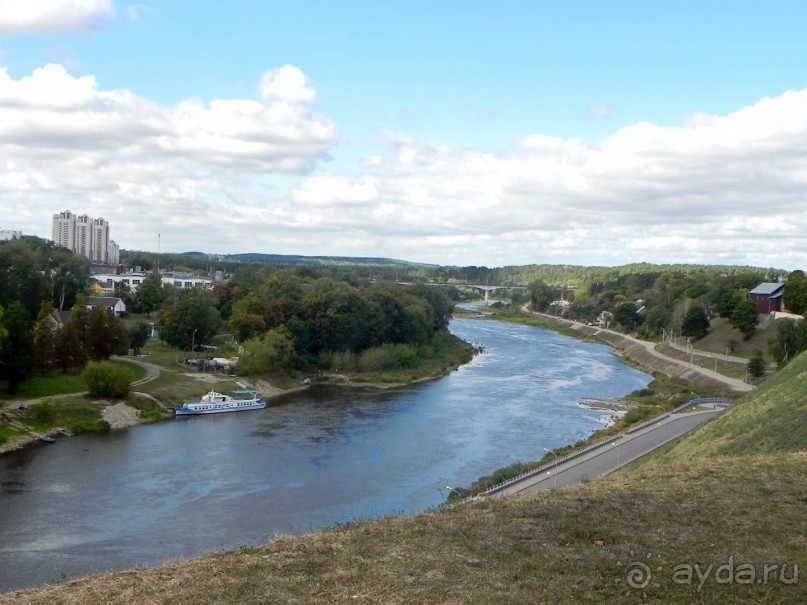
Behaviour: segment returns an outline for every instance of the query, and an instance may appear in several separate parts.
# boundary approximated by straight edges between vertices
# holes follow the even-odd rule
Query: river
[[[470,342],[481,344],[486,351],[462,368],[435,382],[385,391],[317,387],[275,400],[265,410],[178,419],[100,435],[63,437],[54,445],[32,447],[0,458],[0,592],[105,571],[164,564],[207,552],[256,545],[282,534],[307,532],[368,517],[409,514],[438,506],[448,494],[445,486],[464,486],[504,465],[542,458],[543,451],[576,442],[605,424],[607,415],[579,406],[579,399],[617,397],[646,386],[652,377],[622,363],[607,346],[581,342],[547,330],[486,320],[458,319],[451,322],[451,332]]]

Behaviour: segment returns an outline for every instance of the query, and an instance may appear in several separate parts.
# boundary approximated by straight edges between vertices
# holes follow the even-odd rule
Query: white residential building
[[[120,248],[118,244],[113,240],[109,240],[108,251],[108,264],[113,265],[118,265],[120,262]]]
[[[102,218],[93,219],[86,215],[76,216],[68,210],[57,214],[53,214],[52,239],[55,244],[69,249],[75,253],[83,256],[96,263],[117,263],[117,259],[111,259],[110,254],[109,223]],[[115,257],[119,256],[119,249],[115,243]]]

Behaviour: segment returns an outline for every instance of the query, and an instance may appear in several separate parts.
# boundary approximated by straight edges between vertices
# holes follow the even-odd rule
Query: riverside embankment
[[[655,343],[640,340],[614,331],[528,310],[523,310],[529,315],[537,318],[550,326],[554,325],[575,331],[587,337],[611,345],[632,362],[653,372],[657,372],[672,377],[680,378],[695,386],[717,388],[729,387],[736,392],[747,392],[752,390],[753,386],[734,378],[728,377],[713,371],[688,362],[669,357],[655,350]]]

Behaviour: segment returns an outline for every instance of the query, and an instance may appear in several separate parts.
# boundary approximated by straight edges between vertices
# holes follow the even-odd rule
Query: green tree
[[[754,377],[760,377],[766,372],[766,364],[761,351],[756,351],[749,361],[747,365],[748,372]]]
[[[57,366],[57,346],[59,338],[59,327],[55,322],[54,317],[55,309],[53,305],[49,300],[42,303],[34,329],[35,366],[37,371],[43,376],[48,374]]]
[[[164,304],[160,312],[158,324],[162,341],[179,348],[189,349],[195,344],[207,342],[215,335],[221,323],[220,315],[215,305],[215,299],[210,292],[199,289],[178,290],[176,303]]]
[[[270,330],[261,337],[253,338],[244,343],[244,352],[239,361],[239,372],[249,375],[264,375],[288,371],[292,366],[295,357],[294,342],[291,334],[286,328],[281,326]]]
[[[90,312],[88,319],[88,337],[87,341],[89,358],[96,361],[109,359],[112,354],[125,354],[128,350],[128,334],[120,319],[107,309],[101,307],[97,307]]]
[[[57,363],[65,373],[72,368],[83,368],[89,356],[89,312],[87,308],[87,298],[81,294],[76,297],[75,303],[71,309],[69,318],[59,333],[57,348]]]
[[[545,312],[548,308],[550,304],[555,298],[554,290],[541,280],[535,280],[528,285],[528,290],[530,297],[531,304],[533,309],[540,312]]]
[[[145,346],[151,334],[151,328],[149,324],[143,320],[139,320],[130,327],[128,332],[129,344],[133,351],[134,355],[139,355],[141,348]]]
[[[801,352],[807,349],[807,323],[803,320],[798,321],[786,319],[776,321],[776,335],[768,341],[768,351],[771,356],[776,362],[778,367],[782,368],[792,359]]]
[[[716,310],[720,317],[726,318],[730,318],[734,311],[738,303],[742,300],[732,288],[724,285],[719,289],[715,295],[714,300]]]
[[[705,336],[708,332],[710,324],[705,311],[700,305],[693,305],[686,313],[683,321],[681,331],[682,335],[699,339]]]
[[[163,287],[163,283],[158,273],[154,272],[148,275],[138,287],[134,297],[134,301],[135,308],[139,313],[148,314],[158,310],[162,304],[164,296]]]
[[[793,271],[788,277],[783,296],[783,305],[789,312],[801,315],[807,310],[807,279],[805,279],[803,272],[797,271]]]
[[[15,301],[5,311],[2,317],[2,325],[8,335],[2,342],[2,349],[0,349],[0,376],[7,381],[7,388],[9,395],[17,392],[19,385],[30,377],[34,366],[34,348],[33,327],[30,315],[21,301]]]
[[[627,332],[631,332],[641,323],[642,319],[637,313],[635,305],[629,302],[623,304],[616,308],[613,314],[613,322],[623,327]]]
[[[752,335],[756,328],[758,321],[758,316],[756,306],[752,300],[743,300],[737,304],[729,320],[731,325],[742,332],[746,340]]]
[[[94,361],[87,364],[82,373],[82,378],[92,396],[119,399],[124,398],[129,392],[132,379],[132,374],[129,369],[119,364],[107,361]]]

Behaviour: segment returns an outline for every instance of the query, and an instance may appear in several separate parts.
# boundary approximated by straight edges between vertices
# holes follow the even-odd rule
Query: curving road
[[[543,467],[539,472],[504,486],[494,491],[487,492],[480,497],[503,497],[517,494],[532,493],[543,490],[578,484],[610,473],[624,466],[707,421],[724,410],[715,409],[669,415],[631,434],[622,434],[619,438],[549,467]]]

